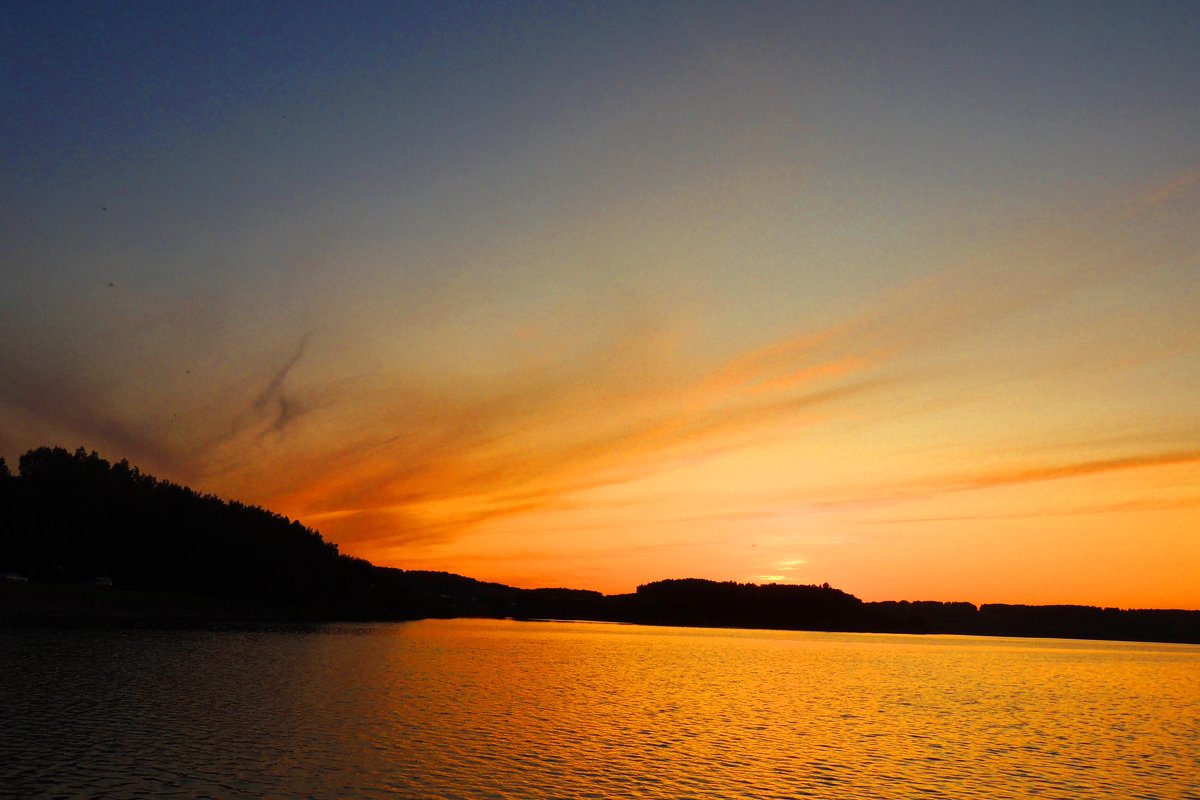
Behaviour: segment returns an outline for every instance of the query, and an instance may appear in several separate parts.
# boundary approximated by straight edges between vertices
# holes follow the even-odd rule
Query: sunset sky
[[[0,13],[0,452],[14,468],[20,453],[40,445],[82,446],[164,478],[297,517],[352,554],[406,569],[438,569],[519,586],[567,586],[617,592],[670,576],[830,584],[861,597],[1200,608],[1200,3],[1137,3],[192,3],[2,3]]]

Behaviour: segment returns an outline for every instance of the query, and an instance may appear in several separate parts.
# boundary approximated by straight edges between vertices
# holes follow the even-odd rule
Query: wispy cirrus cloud
[[[112,301],[117,310],[104,307],[99,299],[83,303],[72,325],[51,333],[39,326],[9,321],[0,331],[27,344],[0,352],[0,445],[10,456],[39,445],[83,446],[114,458],[127,458],[145,469],[177,481],[196,482],[221,469],[228,449],[242,450],[266,436],[280,435],[304,415],[316,398],[302,396],[289,385],[289,376],[303,357],[309,336],[302,334],[290,357],[277,355],[272,347],[260,347],[250,354],[228,351],[219,304],[212,297],[199,301],[189,298],[173,303],[123,287],[113,287],[112,293],[128,292],[136,298]]]
[[[1167,511],[1200,508],[1200,496],[1183,496],[1179,497],[1151,497],[1111,503],[1089,503],[1050,507],[1039,507],[1021,511],[936,515],[891,516],[866,520],[867,524],[877,525],[970,522],[993,520],[1047,519],[1057,517]]]
[[[579,492],[639,480],[680,463],[753,448],[769,442],[850,421],[866,432],[901,416],[940,413],[997,391],[987,380],[997,364],[1018,375],[1052,368],[1013,359],[1005,326],[1163,257],[1153,247],[1140,251],[1105,233],[1107,216],[1100,214],[1088,224],[1034,226],[883,292],[845,317],[818,329],[799,321],[794,330],[716,358],[680,330],[614,304],[599,311],[606,332],[583,346],[566,334],[547,346],[547,356],[476,374],[440,370],[432,363],[423,371],[382,368],[374,373],[350,375],[321,346],[322,328],[276,337],[275,344],[244,342],[234,353],[210,327],[209,315],[189,314],[172,336],[186,359],[213,366],[181,381],[177,362],[168,378],[165,357],[93,380],[77,364],[104,360],[104,347],[71,355],[62,350],[28,358],[9,352],[0,364],[0,401],[41,423],[44,430],[166,470],[170,477],[201,480],[205,488],[260,502],[313,523],[337,540],[362,551],[452,539],[489,520],[567,506]],[[1192,460],[1196,452],[1169,435],[1149,450],[1132,443],[1118,454],[1071,460],[1030,459],[1003,470],[971,470],[887,483],[847,473],[840,484],[797,495],[797,501],[818,509],[1075,477]],[[117,382],[131,375],[153,387],[135,404],[123,405],[134,390]],[[1171,203],[1193,185],[1185,180],[1160,202]],[[1058,371],[1087,369],[1062,357],[1051,366]],[[1190,353],[1195,344],[1181,338],[1172,354]],[[888,446],[860,434],[880,455]],[[1089,353],[1092,364],[1109,356]],[[930,390],[938,381],[951,391]]]
[[[1004,340],[967,351],[982,373],[965,382],[961,360],[929,365],[924,358],[1003,331],[1008,323],[1161,258],[1152,248],[1131,257],[1128,248],[1107,247],[1103,213],[1088,224],[1026,231],[1023,236],[897,287],[857,313],[820,330],[807,329],[717,360],[698,358],[680,331],[637,326],[622,328],[620,308],[608,309],[614,333],[580,352],[564,347],[562,356],[476,378],[384,373],[344,380],[336,388],[299,386],[294,391],[331,398],[275,444],[288,467],[252,478],[261,498],[330,532],[336,539],[365,548],[451,540],[487,520],[564,506],[580,491],[635,481],[688,459],[709,458],[772,440],[781,425],[794,429],[848,419],[865,429],[901,414],[938,413],[995,391],[982,376],[997,364],[1017,373],[1051,372],[1050,366],[1017,364],[1003,353]],[[887,503],[909,497],[1068,478],[1190,459],[1190,449],[1172,448],[1076,460],[1034,459],[1008,469],[967,471],[883,486],[868,479],[804,501],[826,508],[846,503]],[[950,381],[956,390],[950,396],[920,388],[931,381]],[[282,377],[270,380],[260,398],[281,387]],[[287,376],[295,357],[275,375]],[[1065,369],[1087,369],[1087,363],[1070,363]],[[1158,446],[1180,441],[1168,435]]]
[[[1190,166],[1178,170],[1174,173],[1148,186],[1137,189],[1134,193],[1133,214],[1165,205],[1195,192],[1200,186],[1200,167]]]
[[[1024,467],[980,473],[949,480],[945,483],[946,490],[969,490],[984,489],[1014,484],[1037,482],[1087,476],[1109,472],[1181,464],[1200,463],[1200,449],[1188,449],[1073,462]]]
[[[731,381],[725,365],[684,377],[656,381],[653,363],[637,366],[641,379],[607,365],[628,363],[621,356],[637,343],[622,340],[582,361],[560,365],[560,370],[501,376],[493,384],[417,389],[387,383],[358,398],[389,436],[381,440],[371,425],[338,453],[320,460],[322,475],[292,476],[279,484],[278,502],[326,526],[342,530],[393,513],[398,520],[417,518],[422,524],[397,536],[449,535],[484,520],[558,505],[571,493],[630,480],[653,472],[677,459],[739,446],[776,423],[878,390],[878,384],[857,375],[862,369],[828,361],[824,353],[802,352],[785,367],[794,379],[765,391],[782,367],[777,361],[758,373],[734,364],[741,377]],[[806,373],[807,380],[795,379],[796,372]]]

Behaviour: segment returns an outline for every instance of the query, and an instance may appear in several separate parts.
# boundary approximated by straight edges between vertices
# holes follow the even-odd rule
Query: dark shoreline
[[[743,614],[730,619],[727,597],[724,618],[705,618],[702,608],[648,602],[637,594],[607,596],[580,590],[521,590],[446,573],[406,573],[417,583],[434,579],[440,591],[455,583],[468,588],[490,587],[495,595],[482,601],[478,592],[422,596],[418,590],[411,595],[427,610],[422,614],[363,614],[315,613],[312,608],[278,606],[230,598],[26,582],[0,585],[0,629],[69,629],[294,630],[341,623],[416,621],[422,619],[480,618],[528,621],[596,622],[736,630],[777,630],[914,635],[947,635],[1175,644],[1200,644],[1200,612],[1181,610],[1125,610],[1080,606],[1015,606],[994,604],[977,607],[962,603],[904,602],[864,603],[837,590],[814,587],[785,587],[693,581],[660,583],[686,583],[689,588],[753,596],[771,588],[776,595],[797,594],[787,589],[834,592],[850,600],[845,606],[856,611],[840,621],[813,616],[812,609],[794,609],[789,625],[776,614],[776,625]]]

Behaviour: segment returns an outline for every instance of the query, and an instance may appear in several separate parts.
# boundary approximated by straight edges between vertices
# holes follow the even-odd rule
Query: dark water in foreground
[[[619,625],[457,620],[245,632],[0,630],[0,795],[7,797],[220,797],[609,798],[1200,798],[1200,646],[657,628]]]

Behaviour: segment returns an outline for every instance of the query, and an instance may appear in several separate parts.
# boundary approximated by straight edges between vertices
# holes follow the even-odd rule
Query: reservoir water
[[[615,624],[450,620],[245,631],[111,630],[0,630],[0,797],[805,798],[1200,798],[1200,646],[644,627]]]

